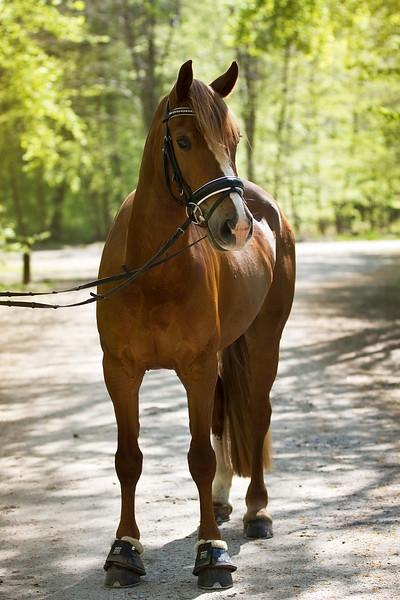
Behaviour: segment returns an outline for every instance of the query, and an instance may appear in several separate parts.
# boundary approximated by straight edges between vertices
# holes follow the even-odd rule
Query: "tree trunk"
[[[21,198],[17,175],[15,171],[15,162],[10,162],[10,171],[9,169],[10,182],[15,218],[17,228],[17,234],[22,236],[26,236],[26,225],[21,202]]]
[[[39,226],[40,231],[45,231],[47,226],[47,212],[46,191],[45,182],[44,182],[42,169],[37,170],[36,180],[35,191],[37,211],[38,211]]]
[[[316,76],[318,73],[319,61],[317,56],[312,62],[310,66],[309,88],[310,106],[310,120],[308,124],[308,131],[313,154],[312,166],[313,170],[313,186],[315,206],[317,210],[317,226],[320,234],[325,235],[326,231],[327,223],[326,219],[323,215],[321,184],[320,151],[320,129],[318,121],[318,91],[316,88]]]
[[[17,233],[23,240],[27,235],[27,230],[21,202],[20,190],[19,188],[18,179],[15,170],[15,162],[10,162],[10,172],[9,170],[11,193],[13,202]],[[23,262],[22,267],[22,283],[26,284],[30,283],[30,249],[26,249],[23,253],[22,258]]]
[[[110,208],[109,195],[108,191],[105,191],[102,197],[103,224],[102,238],[105,239],[110,228],[112,220],[111,217],[111,212]],[[118,200],[121,201],[121,199]]]
[[[159,99],[159,91],[160,83],[157,77],[156,69],[157,63],[157,54],[155,42],[155,20],[154,16],[151,12],[146,19],[147,38],[146,59],[146,69],[141,88],[141,96],[143,117],[146,130],[150,129],[154,113],[157,107]]]
[[[105,187],[101,196],[101,209],[102,237],[104,239],[110,227],[112,221],[111,208],[111,204],[110,200],[115,200],[117,205],[120,203],[124,192],[122,184],[122,174],[121,159],[117,128],[118,108],[116,105],[116,99],[115,95],[109,95],[106,99],[106,108],[109,119],[108,136],[109,140],[109,144],[112,149],[110,156],[110,160],[113,176],[113,180],[112,187]]]
[[[65,197],[67,187],[65,181],[55,188],[53,199],[53,213],[50,225],[50,231],[51,239],[58,242],[62,240],[63,230],[63,208]]]
[[[351,125],[348,147],[348,155],[353,158],[357,155],[357,140],[359,128],[359,119],[357,106],[354,106],[351,115]],[[352,173],[351,169],[347,168],[343,177],[342,192],[342,198],[348,198],[348,191],[352,189],[353,184],[352,179]],[[352,232],[354,217],[348,217],[342,222],[340,222],[339,228],[336,226],[337,233]]]
[[[296,121],[297,80],[297,70],[295,66],[292,70],[292,77],[290,82],[287,86],[287,100],[286,123],[284,129],[286,136],[282,131],[281,142],[281,148],[285,158],[287,177],[287,187],[289,198],[293,225],[296,232],[300,232],[301,221],[298,209],[298,199],[300,199],[303,188],[301,182],[296,187],[294,177],[293,166],[290,160],[293,150],[293,125]]]
[[[31,253],[30,249],[26,249],[23,253],[23,274],[22,281],[24,285],[26,285],[30,283],[31,279]]]
[[[94,228],[94,235],[96,240],[100,240],[103,239],[103,234],[102,217],[99,199],[100,192],[96,191],[89,191],[88,194],[88,200],[92,209],[92,220]]]
[[[281,91],[282,99],[277,122],[276,131],[276,141],[277,147],[275,161],[274,173],[273,194],[275,198],[279,198],[282,176],[282,163],[283,149],[284,133],[286,125],[288,101],[289,83],[291,52],[292,43],[290,39],[286,43],[284,50],[282,70]]]
[[[244,81],[244,85],[242,117],[245,125],[245,131],[247,139],[246,150],[246,168],[248,180],[255,180],[255,166],[254,162],[255,154],[255,136],[257,113],[257,81],[259,78],[259,60],[255,57],[250,55],[246,49],[238,51],[238,57]]]
[[[136,75],[139,88],[139,94],[145,130],[149,130],[153,116],[158,103],[160,83],[156,73],[157,59],[157,52],[155,40],[155,29],[156,23],[152,8],[145,5],[142,8],[130,6],[126,0],[123,1],[122,15],[124,26],[125,36],[125,40],[130,56],[133,69]],[[145,43],[145,50],[140,49],[141,45],[139,41]]]

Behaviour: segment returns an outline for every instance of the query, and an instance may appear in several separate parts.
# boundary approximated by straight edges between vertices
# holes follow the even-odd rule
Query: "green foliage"
[[[271,47],[275,48],[284,47],[289,43],[296,46],[300,50],[308,52],[312,44],[313,35],[316,31],[321,20],[324,3],[320,0],[254,0],[249,2],[239,3],[236,31],[236,38],[238,45],[243,45],[249,47],[254,55],[263,54]]]
[[[252,100],[257,110],[256,134],[252,160],[256,164],[254,177],[274,192],[285,207],[297,229],[307,234],[345,232],[361,235],[371,230],[397,233],[399,220],[399,105],[399,7],[395,2],[383,3],[378,0],[334,2],[283,0],[255,0],[238,6],[234,27],[236,47],[245,48],[250,64],[246,65],[250,76],[256,74],[255,93],[245,95],[246,105],[242,111],[245,120]]]
[[[239,171],[275,193],[301,235],[369,235],[371,231],[398,234],[400,211],[400,122],[399,49],[400,11],[396,0],[245,0],[196,1],[192,0],[117,0],[0,0],[0,164],[1,242],[33,239],[47,230],[53,241],[81,242],[104,238],[113,215],[125,194],[135,187],[145,136],[159,97],[171,87],[180,64],[193,57],[197,77],[211,81],[237,57],[241,72],[238,89],[230,104],[238,115],[248,139],[239,151]]]
[[[81,41],[82,17],[68,17],[61,14],[54,6],[35,0],[3,0],[2,5],[2,18],[0,22],[0,103],[2,116],[0,120],[2,149],[5,153],[10,143],[20,146],[25,170],[43,169],[42,174],[50,184],[66,177],[65,168],[67,160],[76,150],[76,142],[83,143],[83,124],[71,107],[71,90],[66,89],[63,84],[64,68],[62,59],[49,51],[52,46],[67,42],[76,43]]]
[[[59,2],[49,2],[34,0],[1,0],[0,42],[0,151],[3,158],[0,167],[1,188],[0,198],[6,210],[6,218],[13,223],[17,238],[12,242],[28,246],[49,224],[47,202],[54,188],[64,183],[71,191],[79,187],[79,167],[89,160],[85,152],[85,123],[72,107],[74,92],[68,85],[65,77],[69,67],[67,56],[70,48],[83,42],[85,27],[81,1],[64,3],[65,14],[58,9]]]

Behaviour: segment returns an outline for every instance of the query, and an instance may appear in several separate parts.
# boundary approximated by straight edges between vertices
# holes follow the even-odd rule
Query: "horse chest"
[[[149,369],[157,366],[170,368],[175,361],[181,362],[185,356],[190,356],[207,347],[211,344],[217,346],[216,309],[215,303],[200,290],[196,290],[196,286],[188,286],[169,282],[169,285],[158,286],[148,285],[142,287],[140,292],[131,297],[129,307],[131,326],[127,335],[131,349],[136,358],[144,361]]]

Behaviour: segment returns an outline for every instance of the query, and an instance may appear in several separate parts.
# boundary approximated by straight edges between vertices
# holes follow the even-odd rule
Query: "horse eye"
[[[191,144],[190,140],[186,137],[181,137],[177,139],[177,143],[180,148],[184,150],[190,150],[191,148]]]

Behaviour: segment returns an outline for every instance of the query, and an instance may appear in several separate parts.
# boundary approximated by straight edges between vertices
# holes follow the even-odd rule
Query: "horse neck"
[[[168,240],[185,221],[185,214],[183,208],[170,194],[165,185],[163,172],[153,163],[150,168],[142,168],[133,204],[133,208],[128,228],[126,256],[128,266],[133,267],[140,266],[158,251],[162,244]],[[183,244],[178,242],[175,249],[177,249]]]

